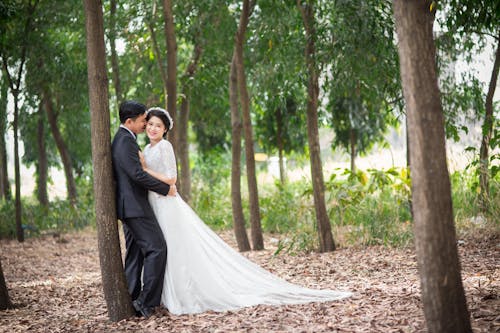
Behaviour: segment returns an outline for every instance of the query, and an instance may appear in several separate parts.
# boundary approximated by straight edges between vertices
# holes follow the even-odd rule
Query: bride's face
[[[147,123],[146,130],[147,135],[149,139],[153,142],[157,142],[161,140],[163,136],[166,131],[165,125],[161,119],[155,116],[152,116]]]

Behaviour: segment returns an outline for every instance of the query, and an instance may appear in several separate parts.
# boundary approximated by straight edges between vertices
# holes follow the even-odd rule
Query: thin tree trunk
[[[406,140],[406,148],[407,166],[407,170],[411,170],[411,160],[410,153],[411,149],[409,139],[409,131],[408,120],[408,116],[406,113],[405,118]],[[411,196],[411,194],[408,199],[409,207],[411,215],[412,221],[414,220],[413,206],[413,202]]]
[[[45,125],[44,112],[42,103],[40,103],[38,113],[37,140],[38,155],[37,172],[37,197],[40,204],[45,207],[48,207],[49,203],[47,187],[48,179],[48,162],[45,141]]]
[[[235,54],[233,57],[230,68],[229,87],[229,98],[231,113],[232,143],[232,157],[231,180],[231,192],[233,219],[233,226],[239,250],[241,252],[251,250],[245,227],[245,222],[242,205],[241,192],[241,136],[242,126],[240,114],[238,106],[238,97],[237,78]]]
[[[100,0],[85,0],[88,76],[89,96],[91,115],[91,139],[92,149],[95,211],[101,272],[104,294],[110,320],[116,322],[134,315],[133,309],[128,291],[122,263],[116,213],[112,166],[111,161],[110,128],[110,117],[108,99],[108,81],[106,72],[103,17],[101,4]]]
[[[22,211],[21,194],[20,165],[19,148],[18,127],[19,111],[18,102],[18,98],[19,90],[15,89],[17,90],[13,90],[14,104],[14,117],[13,122],[14,144],[14,161],[15,183],[15,208],[16,216],[15,214],[16,226],[16,234],[18,242],[24,242],[24,231],[22,227]]]
[[[189,202],[191,198],[191,176],[189,162],[189,144],[188,140],[189,120],[191,89],[190,81],[192,81],[196,72],[203,50],[199,40],[195,44],[191,61],[186,70],[183,76],[183,86],[181,107],[178,119],[179,154],[178,156],[180,163],[180,182],[179,180],[180,190],[184,199]]]
[[[32,30],[32,25],[33,15],[36,11],[36,6],[38,5],[38,1],[28,3],[25,17],[26,19],[25,24],[21,51],[19,59],[19,64],[15,83],[9,72],[7,57],[5,50],[0,49],[0,54],[2,58],[2,62],[5,76],[6,76],[14,101],[14,118],[13,122],[14,142],[14,152],[15,184],[16,188],[15,190],[16,234],[19,242],[24,242],[24,233],[22,227],[22,209],[20,189],[20,172],[19,149],[18,129],[19,107],[19,96],[21,84],[21,80],[23,73],[24,65],[27,59],[27,53],[28,45],[27,38]]]
[[[250,110],[250,101],[247,88],[246,77],[244,69],[243,54],[243,47],[248,21],[255,3],[254,1],[244,0],[242,12],[240,17],[240,21],[235,40],[235,53],[238,88],[242,112],[244,136],[245,136],[245,150],[248,190],[249,194],[250,219],[252,244],[253,250],[260,250],[264,249],[264,245],[262,232],[256,175],[255,160],[253,144],[253,137]]]
[[[306,34],[306,40],[305,57],[309,76],[308,81],[307,125],[308,139],[310,154],[311,171],[317,226],[319,235],[320,247],[320,252],[327,252],[335,250],[335,243],[332,235],[330,221],[326,210],[324,178],[323,173],[320,152],[318,122],[318,99],[319,93],[318,70],[316,67],[315,52],[315,31],[314,14],[312,2],[303,5],[300,0],[297,0],[297,6],[302,16]]]
[[[179,153],[178,158],[180,166],[180,178],[178,182],[179,190],[185,200],[190,203],[191,197],[191,176],[189,162],[189,145],[188,138],[189,116],[189,110],[190,106],[189,99],[189,92],[184,91],[180,107],[180,111],[178,119],[178,126],[179,142],[178,151]]]
[[[1,263],[1,260],[0,263],[0,310],[5,310],[13,307],[13,305],[11,302],[5,280]]]
[[[444,123],[435,63],[435,47],[433,39],[433,31],[434,13],[429,11],[431,0],[394,0],[394,5],[403,91],[407,109],[411,162],[412,189],[416,254],[420,276],[422,299],[425,317],[429,332],[472,332],[462,284],[453,217],[450,180],[446,162]]]
[[[43,100],[47,117],[50,127],[52,135],[54,139],[62,161],[64,169],[66,179],[66,183],[68,194],[68,198],[72,204],[76,204],[77,200],[77,190],[75,180],[73,174],[73,168],[70,154],[57,124],[57,117],[52,100],[51,94],[47,89],[44,92]]]
[[[485,116],[482,131],[483,135],[480,148],[480,206],[482,211],[485,212],[489,209],[489,147],[493,129],[494,118],[493,115],[493,98],[496,88],[498,78],[500,63],[500,30],[499,32],[497,47],[494,64],[492,72],[485,104]]]
[[[277,143],[279,159],[280,182],[283,186],[286,182],[286,176],[284,164],[284,158],[283,154],[284,150],[283,135],[283,118],[281,109],[280,106],[277,110],[276,116],[277,130]]]
[[[15,184],[15,214],[16,236],[19,242],[24,242],[24,232],[22,228],[22,208],[20,186],[21,186],[20,177],[19,143],[18,134],[19,102],[18,98],[19,92],[19,88],[21,84],[21,75],[26,57],[26,49],[24,47],[18,74],[15,83],[13,80],[8,70],[6,58],[2,55],[3,59],[4,72],[8,80],[11,92],[13,96],[14,108],[13,126],[14,144],[14,162]]]
[[[166,98],[167,102],[167,109],[175,123],[177,120],[176,104],[177,94],[177,86],[176,82],[177,76],[177,48],[173,13],[172,0],[164,0],[163,3],[164,18],[165,24],[165,31],[167,54],[167,94]],[[178,155],[178,131],[175,125],[168,135],[173,146],[176,156]]]
[[[0,104],[0,169],[0,199],[11,200],[11,192],[7,166],[8,166],[7,153],[6,146],[6,142],[5,138],[7,129],[7,113],[8,91],[8,84],[6,79],[1,79]]]
[[[117,0],[110,0],[110,31],[109,36],[111,55],[111,61],[113,80],[117,103],[119,106],[123,99],[119,68],[119,63],[118,56],[116,50],[116,28],[117,30],[116,21],[116,14]]]
[[[350,147],[351,173],[354,175],[356,171],[356,166],[355,162],[356,156],[356,133],[355,129],[350,128]]]

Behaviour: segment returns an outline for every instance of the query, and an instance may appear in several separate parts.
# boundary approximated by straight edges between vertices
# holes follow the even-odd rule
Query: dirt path
[[[148,320],[134,318],[117,323],[108,322],[102,290],[95,231],[87,230],[63,236],[67,242],[59,242],[51,236],[28,240],[21,244],[14,241],[0,240],[0,257],[12,301],[17,305],[16,309],[0,312],[0,332],[259,332],[426,332],[420,298],[415,256],[412,249],[390,249],[381,247],[347,248],[328,254],[309,254],[272,256],[274,248],[270,239],[266,236],[266,251],[244,254],[268,270],[291,282],[314,288],[325,288],[354,291],[354,296],[344,300],[333,302],[283,306],[258,306],[225,313],[210,312],[197,315],[171,316],[165,309]],[[468,237],[459,242],[465,288],[474,332],[500,332],[500,237],[497,233],[483,236]],[[234,246],[231,233],[225,233],[221,236]]]

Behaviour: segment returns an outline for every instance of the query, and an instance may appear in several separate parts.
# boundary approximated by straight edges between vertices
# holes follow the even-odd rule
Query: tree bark
[[[250,110],[250,101],[247,88],[246,77],[244,68],[243,53],[243,47],[248,21],[254,6],[255,1],[244,0],[238,29],[235,40],[235,54],[238,88],[242,113],[245,142],[245,150],[248,190],[249,194],[250,219],[252,244],[253,250],[260,250],[264,249],[264,245],[262,232],[256,175],[255,160],[253,144],[253,137]]]
[[[116,14],[117,0],[110,0],[110,29],[109,38],[111,54],[111,61],[113,80],[116,97],[117,103],[118,106],[123,101],[123,97],[121,85],[118,56],[116,50]]]
[[[15,208],[16,232],[17,240],[20,242],[24,242],[24,231],[22,227],[22,210],[21,195],[20,164],[19,149],[18,126],[19,112],[18,99],[19,89],[13,90],[14,104],[13,130],[14,136],[14,161],[15,183]]]
[[[489,147],[492,134],[494,121],[493,112],[493,98],[496,88],[498,78],[500,63],[500,30],[499,33],[496,54],[488,90],[485,103],[485,116],[482,131],[483,134],[480,149],[480,207],[483,212],[487,211],[489,207]]]
[[[48,120],[53,138],[54,138],[58,151],[62,161],[66,179],[66,185],[68,194],[68,198],[72,204],[76,204],[77,200],[77,191],[75,179],[73,173],[73,167],[70,154],[68,149],[57,124],[57,115],[54,109],[54,107],[51,94],[48,90],[44,90],[43,95],[43,101]]]
[[[172,0],[163,0],[163,7],[165,26],[165,31],[167,54],[167,94],[166,98],[167,104],[167,109],[175,123],[177,120],[176,104],[177,100],[177,86],[176,82],[177,76],[177,48],[173,13]],[[178,156],[178,131],[175,126],[169,131],[168,135],[173,146],[176,156]]]
[[[413,201],[415,242],[425,317],[429,332],[472,332],[462,284],[453,217],[450,181],[446,161],[444,121],[436,70],[433,31],[434,13],[430,11],[431,0],[394,0],[394,12],[396,23],[402,83],[407,110],[411,160],[412,194]]]
[[[407,170],[411,170],[411,163],[410,150],[411,150],[409,138],[409,131],[408,116],[406,113],[405,118],[406,140],[406,148],[407,166]],[[412,221],[414,220],[413,205],[411,194],[408,199],[408,202],[410,210]]]
[[[191,202],[191,176],[189,162],[189,145],[188,138],[189,116],[189,110],[190,106],[189,99],[189,93],[184,89],[179,113],[177,126],[178,130],[179,146],[178,144],[179,176],[178,184],[179,188],[179,192],[182,194],[184,201]]]
[[[3,79],[1,80],[0,103],[0,169],[0,199],[11,200],[11,193],[10,184],[8,176],[8,168],[7,170],[8,163],[5,137],[7,129],[7,113],[8,91],[8,85],[7,80]]]
[[[229,101],[231,112],[232,142],[232,156],[231,179],[231,192],[233,219],[233,226],[239,250],[241,252],[251,250],[245,227],[245,222],[242,205],[241,192],[241,136],[242,126],[240,114],[238,106],[238,97],[237,78],[235,54],[233,56],[230,68],[229,87]]]
[[[311,171],[317,226],[319,235],[320,247],[320,252],[327,252],[335,250],[335,243],[332,235],[330,221],[326,210],[324,178],[320,153],[318,122],[318,105],[319,87],[318,70],[316,66],[315,51],[315,35],[316,37],[314,18],[313,2],[302,4],[301,0],[297,0],[297,7],[301,13],[306,34],[306,39],[305,56],[308,74],[307,127],[308,139],[310,154]]]
[[[13,303],[12,305],[8,292],[8,291],[3,272],[2,266],[0,260],[0,310],[5,310],[13,307]]]
[[[110,117],[108,99],[108,81],[106,72],[103,17],[101,4],[100,0],[85,0],[87,51],[89,97],[91,114],[91,136],[93,167],[93,178],[95,210],[100,264],[104,294],[108,311],[108,315],[111,321],[118,321],[133,316],[134,312],[128,291],[122,263],[115,204],[115,198],[111,157],[110,132]]]
[[[43,104],[44,103],[40,103],[38,112],[37,141],[38,154],[37,173],[37,197],[40,204],[41,205],[47,208],[49,204],[48,193],[47,189],[48,177],[48,162],[45,141],[45,126]]]

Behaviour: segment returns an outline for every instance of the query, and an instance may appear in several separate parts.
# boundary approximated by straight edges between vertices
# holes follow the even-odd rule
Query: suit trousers
[[[125,273],[128,285],[128,290],[133,300],[140,300],[145,307],[155,307],[160,305],[161,295],[163,287],[167,253],[167,246],[161,229],[154,217],[142,217],[140,218],[130,218],[124,219],[123,228],[126,242]]]

